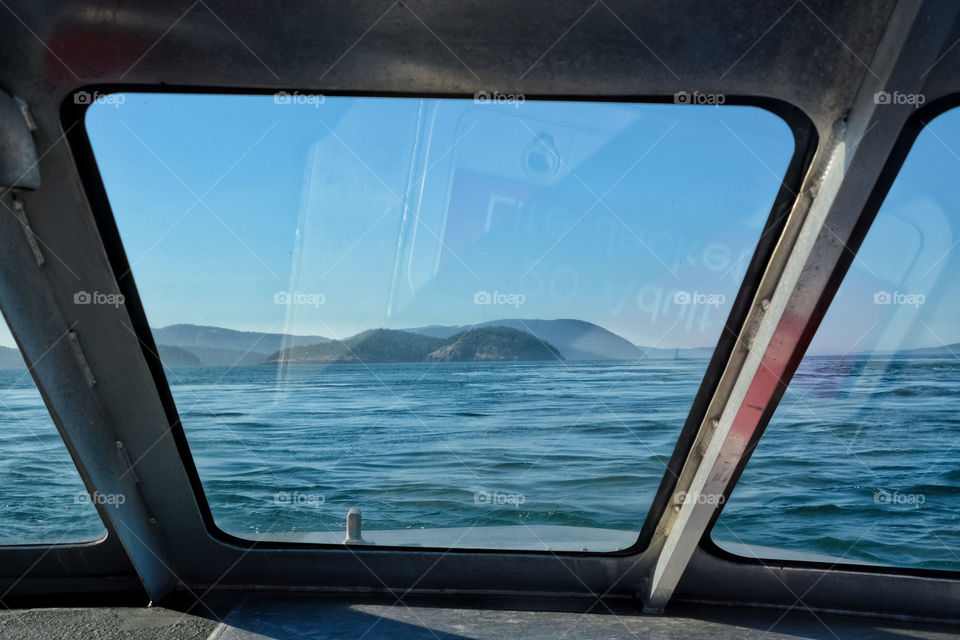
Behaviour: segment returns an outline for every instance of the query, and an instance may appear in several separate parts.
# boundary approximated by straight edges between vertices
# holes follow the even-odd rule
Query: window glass
[[[470,99],[356,98],[282,93],[275,96],[118,95],[93,102],[85,124],[215,522],[230,534],[256,539],[340,543],[348,509],[361,510],[364,540],[373,544],[608,551],[633,545],[793,153],[793,133],[779,117],[754,107],[532,101],[498,94]]]
[[[105,537],[106,530],[46,407],[44,402],[4,321],[0,321],[0,545],[49,544],[89,542]]]
[[[960,165],[960,111],[952,109],[926,126],[911,150],[798,371],[713,530],[713,539],[724,549],[751,556],[836,561],[960,571],[960,417],[960,251],[960,183],[956,178]]]

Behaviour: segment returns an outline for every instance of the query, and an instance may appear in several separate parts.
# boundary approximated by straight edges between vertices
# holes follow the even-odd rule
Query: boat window
[[[214,522],[226,533],[252,540],[341,544],[349,509],[359,509],[365,543],[402,546],[613,551],[634,544],[795,149],[793,132],[780,117],[758,107],[722,105],[723,96],[664,104],[549,102],[493,92],[466,99],[364,98],[283,92],[265,96],[122,94],[96,97],[85,122],[107,194]]]
[[[51,417],[5,321],[0,321],[0,545],[60,544],[89,542],[103,538],[107,533],[94,505],[95,500],[107,505],[108,496],[88,493]]]
[[[938,116],[920,133],[797,372],[712,532],[713,540],[724,549],[741,555],[960,571],[960,417],[960,249],[960,155],[960,109]]]

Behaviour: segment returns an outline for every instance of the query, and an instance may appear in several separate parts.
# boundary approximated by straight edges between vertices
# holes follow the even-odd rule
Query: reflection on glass
[[[106,531],[88,493],[14,341],[5,322],[0,321],[0,438],[0,545],[57,544],[89,542],[106,536]]]
[[[960,149],[960,111],[951,111],[934,120],[916,141],[810,348],[712,533],[719,546],[744,555],[886,565],[930,569],[960,570],[960,467],[956,448],[960,442],[960,299],[960,183],[955,179],[960,166],[955,150]]]
[[[88,132],[214,518],[222,529],[242,537],[340,543],[348,509],[362,510],[364,540],[377,544],[610,551],[633,544],[791,157],[793,134],[779,117],[756,108],[620,104],[279,96],[126,95],[125,100],[90,107]]]

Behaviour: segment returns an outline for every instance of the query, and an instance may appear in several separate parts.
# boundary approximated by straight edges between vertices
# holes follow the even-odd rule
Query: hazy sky
[[[910,152],[811,346],[810,353],[832,354],[919,347],[934,347],[960,342],[960,259],[957,249],[960,236],[960,111],[955,109],[939,116],[923,130]]]
[[[758,108],[532,102],[475,104],[473,100],[302,98],[278,105],[273,97],[125,96],[122,103],[95,104],[86,123],[151,325],[189,323],[345,337],[367,328],[471,323],[505,317],[583,319],[602,325],[640,344],[672,347],[714,345],[793,150],[792,132],[780,118]],[[277,292],[290,292],[294,304],[274,304]],[[689,292],[691,304],[674,303],[677,292]]]
[[[91,106],[86,124],[150,324],[196,323],[243,329],[345,337],[367,328],[472,323],[506,317],[584,319],[601,325],[637,343],[665,347],[714,346],[793,151],[793,136],[782,119],[757,107],[660,105],[361,98],[126,94]],[[947,278],[958,267],[954,251],[960,160],[950,145],[960,146],[960,116],[947,113],[922,134],[863,249],[814,347],[821,353],[934,344],[960,340],[956,322],[958,298]],[[873,304],[875,292],[925,293],[922,306]]]

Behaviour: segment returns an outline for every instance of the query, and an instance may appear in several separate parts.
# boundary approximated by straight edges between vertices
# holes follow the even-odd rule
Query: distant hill
[[[295,346],[272,354],[267,360],[268,362],[305,363],[385,362],[412,362],[423,361],[428,354],[444,344],[444,340],[395,330],[376,329],[365,331],[343,341],[335,340],[307,346]]]
[[[0,346],[0,369],[25,369],[26,365],[20,353],[19,349],[10,347]]]
[[[476,327],[448,338],[448,344],[427,355],[427,361],[450,362],[560,360],[564,359],[552,346],[529,333],[502,326]]]
[[[575,319],[527,320],[513,318],[490,321],[473,325],[450,326],[436,325],[401,330],[396,333],[436,339],[442,342],[416,342],[402,335],[390,337],[389,330],[381,329],[366,331],[343,342],[330,340],[322,336],[296,336],[288,334],[248,332],[209,326],[180,324],[154,329],[154,338],[159,347],[177,347],[198,358],[203,366],[253,365],[278,360],[280,351],[285,351],[284,362],[348,362],[360,359],[371,362],[423,361],[431,352],[449,345],[448,340],[471,329],[500,326],[522,332],[548,344],[564,360],[615,360],[709,358],[713,348],[685,349],[649,348],[635,345],[618,335],[593,323]],[[519,356],[520,350],[526,349],[524,359],[538,359],[539,349],[532,343],[523,347],[518,341],[501,354],[490,352],[489,357]],[[448,349],[443,357],[467,357],[466,353]],[[482,352],[470,352],[475,359],[485,357]],[[190,361],[177,354],[178,364]],[[309,351],[297,350],[298,347],[311,347]],[[464,343],[458,349],[470,349]]]
[[[334,341],[308,346],[295,346],[273,354],[267,360],[271,363],[340,363],[424,362],[505,361],[559,359],[554,349],[527,333],[505,327],[490,327],[464,331],[447,338],[438,338],[400,330],[377,329],[365,331],[344,341]]]
[[[161,351],[161,359],[169,366],[177,366],[169,363],[163,355],[164,347],[175,347],[195,356],[204,366],[226,366],[256,364],[263,363],[269,355],[289,346],[310,345],[327,342],[328,338],[321,336],[298,336],[287,334],[240,331],[218,327],[187,324],[177,324],[153,330],[154,339]],[[181,358],[177,362],[185,362],[179,354],[171,351],[171,357]]]
[[[201,359],[194,354],[184,349],[178,347],[163,345],[158,345],[158,352],[161,361],[164,365],[169,367],[188,366],[202,366]]]
[[[446,339],[464,331],[478,325],[430,325],[428,326],[403,329],[403,331],[438,338]]]
[[[697,358],[710,357],[713,349],[668,349],[640,347],[598,325],[586,321],[570,319],[546,320],[502,319],[473,325],[457,326],[446,326],[436,325],[407,329],[407,331],[438,338],[448,338],[467,329],[488,326],[504,326],[531,334],[555,347],[561,356],[568,360],[635,360],[643,358]]]
[[[894,355],[907,356],[951,356],[955,357],[960,355],[960,343],[951,344],[935,347],[917,348],[897,351]]]
[[[236,349],[227,349],[211,347],[179,347],[198,357],[204,366],[237,366],[262,364],[269,354],[258,351],[247,352]]]

